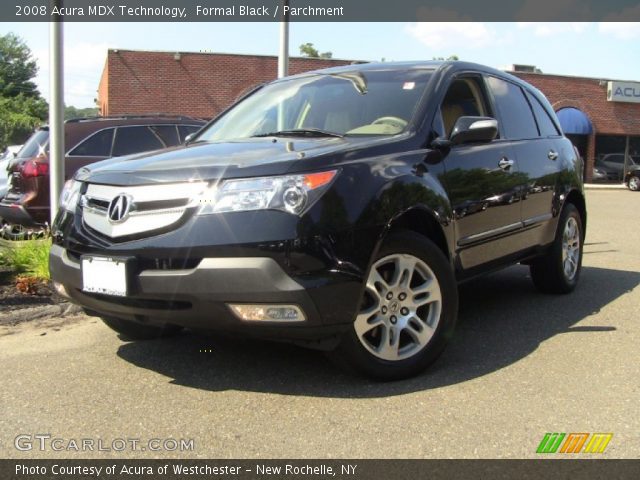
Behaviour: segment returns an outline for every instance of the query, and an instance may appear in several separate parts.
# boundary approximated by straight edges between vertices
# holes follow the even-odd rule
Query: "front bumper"
[[[147,324],[172,324],[192,328],[234,332],[278,340],[288,340],[319,348],[329,348],[334,345],[353,319],[352,314],[343,314],[338,322],[335,316],[326,317],[316,305],[318,299],[329,298],[338,285],[324,285],[309,289],[287,274],[273,258],[259,257],[204,258],[191,268],[171,270],[136,268],[134,259],[128,275],[130,291],[126,297],[111,296],[84,292],[80,259],[54,243],[50,255],[50,269],[53,280],[63,286],[70,299],[92,314],[115,317]],[[241,320],[231,312],[228,303],[249,304],[278,304],[297,305],[304,313],[307,320],[300,322],[250,322]],[[355,312],[358,300],[354,297],[353,307]],[[354,291],[352,284],[347,290]]]

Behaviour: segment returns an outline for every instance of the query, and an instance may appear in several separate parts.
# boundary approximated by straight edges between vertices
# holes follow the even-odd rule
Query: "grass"
[[[48,265],[49,252],[51,245],[50,239],[42,240],[31,240],[16,242],[3,242],[0,246],[0,264],[4,265],[10,268],[15,276],[25,275],[42,280],[47,280],[50,278]]]

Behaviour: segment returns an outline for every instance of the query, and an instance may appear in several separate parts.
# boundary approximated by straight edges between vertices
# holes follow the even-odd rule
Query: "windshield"
[[[35,132],[27,141],[18,153],[16,158],[31,158],[39,155],[43,155],[48,152],[48,146],[49,134],[48,130],[42,129]]]
[[[310,133],[316,135],[393,135],[403,132],[411,120],[433,70],[413,69],[409,70],[394,70],[360,71],[312,75],[267,85],[239,103],[198,135],[195,141],[221,141],[279,134],[283,136]]]

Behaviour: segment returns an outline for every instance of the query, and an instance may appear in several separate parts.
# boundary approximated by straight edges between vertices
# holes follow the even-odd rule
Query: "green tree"
[[[72,106],[65,106],[64,113],[64,119],[66,120],[75,118],[79,118],[97,116],[100,110],[96,107],[79,108]]]
[[[23,143],[29,136],[35,127],[42,123],[48,117],[48,106],[46,102],[41,96],[33,80],[39,70],[28,46],[16,35],[10,33],[0,37],[0,151],[5,149],[7,145]]]
[[[12,33],[0,37],[0,95],[4,97],[14,97],[22,94],[28,97],[37,97],[40,95],[35,84],[32,80],[37,74],[38,68],[29,48],[21,39]]]
[[[299,49],[301,55],[312,58],[323,58],[328,59],[332,58],[332,52],[326,52],[320,53],[313,45],[313,43],[307,43],[300,45]]]
[[[458,61],[459,59],[458,55],[453,54],[455,55],[450,55],[450,56],[446,58],[441,56],[439,57],[433,57],[433,60],[444,61]]]

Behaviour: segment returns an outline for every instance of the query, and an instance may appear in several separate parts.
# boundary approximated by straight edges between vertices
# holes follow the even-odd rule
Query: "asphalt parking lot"
[[[640,240],[637,212],[640,194],[621,190],[588,190],[589,218],[581,284],[571,296],[549,296],[535,292],[526,267],[513,267],[462,287],[460,319],[455,338],[438,362],[424,375],[408,381],[384,384],[373,383],[342,373],[319,353],[285,345],[216,338],[187,333],[175,339],[125,344],[96,318],[51,319],[0,328],[0,456],[4,458],[109,458],[115,457],[294,458],[532,458],[545,432],[605,432],[614,434],[603,456],[607,458],[637,458],[640,453],[640,363],[638,309],[640,302]],[[45,434],[64,439],[101,439],[110,447],[114,439],[194,439],[192,451],[60,451],[18,450],[14,447],[15,436]]]

